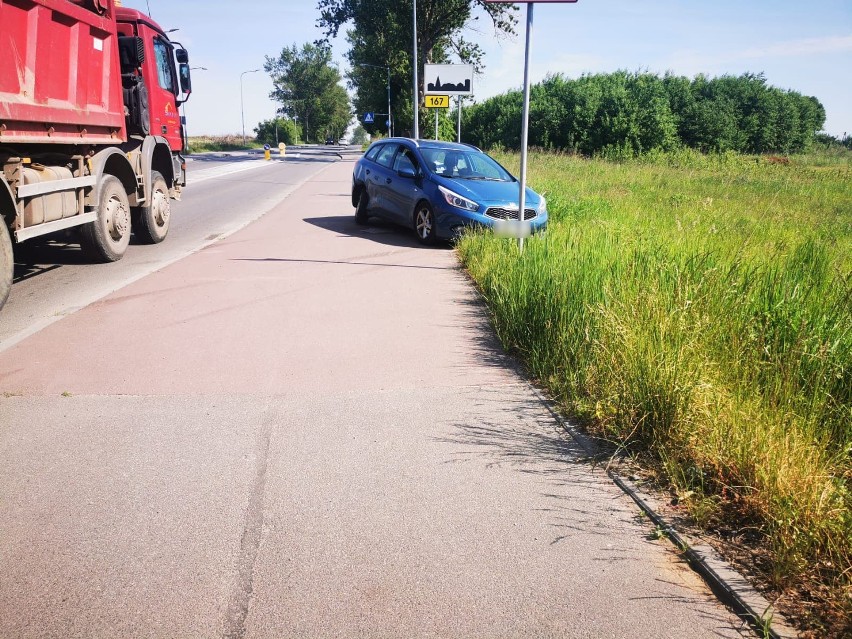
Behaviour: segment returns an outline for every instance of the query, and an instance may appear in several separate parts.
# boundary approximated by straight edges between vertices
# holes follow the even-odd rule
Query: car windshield
[[[473,150],[467,150],[432,148],[421,148],[421,152],[428,167],[431,171],[438,175],[460,179],[500,181],[513,181],[512,176],[492,158],[481,152]]]

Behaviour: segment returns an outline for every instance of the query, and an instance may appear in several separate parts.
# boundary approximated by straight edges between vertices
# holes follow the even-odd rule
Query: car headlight
[[[547,212],[547,208],[546,201],[544,195],[540,196],[540,202],[537,211],[540,215]]]
[[[439,185],[438,188],[448,204],[454,207],[470,211],[477,211],[479,208],[479,204],[460,195],[444,187]]]

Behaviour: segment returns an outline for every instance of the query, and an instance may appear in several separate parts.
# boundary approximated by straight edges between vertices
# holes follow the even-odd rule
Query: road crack
[[[249,500],[240,547],[240,552],[237,567],[237,580],[229,602],[225,620],[223,635],[225,639],[242,639],[245,634],[245,623],[249,611],[253,590],[253,580],[255,564],[261,542],[264,523],[264,507],[271,435],[271,427],[268,421],[257,435],[256,447],[256,474]]]

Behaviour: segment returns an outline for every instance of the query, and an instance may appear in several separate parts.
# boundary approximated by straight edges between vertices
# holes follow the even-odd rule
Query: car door
[[[399,146],[397,143],[388,143],[383,145],[376,157],[371,169],[366,177],[366,185],[370,204],[369,209],[370,213],[382,217],[391,218],[387,198],[387,188],[391,182],[392,168],[395,155]]]
[[[413,151],[402,145],[394,159],[392,175],[386,187],[386,205],[390,215],[395,222],[409,226],[413,223],[412,218],[415,205],[422,195],[419,178],[420,174],[419,164]],[[404,168],[414,172],[415,177],[399,175]]]

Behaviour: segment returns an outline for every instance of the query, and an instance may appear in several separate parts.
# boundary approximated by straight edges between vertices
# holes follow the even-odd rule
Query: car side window
[[[385,145],[376,145],[367,151],[365,158],[375,161],[378,154]]]
[[[404,169],[409,169],[417,173],[416,163],[414,159],[413,154],[409,149],[403,149],[397,154],[393,169],[398,172]]]
[[[394,157],[398,145],[394,144],[387,144],[382,147],[382,149],[376,158],[378,164],[388,168],[392,167]]]

